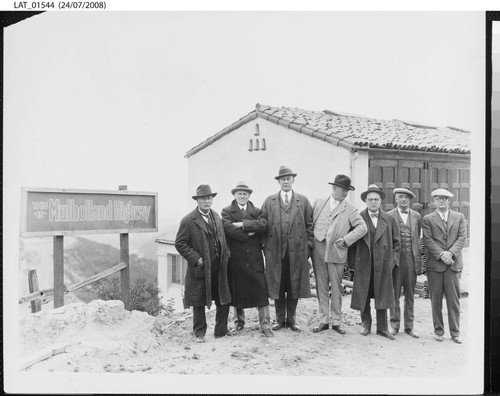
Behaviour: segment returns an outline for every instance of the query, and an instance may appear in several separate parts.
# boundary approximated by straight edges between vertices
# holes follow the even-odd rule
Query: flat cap
[[[431,194],[432,197],[441,196],[451,198],[453,197],[453,194],[447,190],[442,188],[441,188],[434,190]]]
[[[399,193],[402,194],[408,194],[410,197],[410,199],[415,198],[415,194],[409,190],[404,188],[396,188],[393,190],[393,194],[395,195]]]

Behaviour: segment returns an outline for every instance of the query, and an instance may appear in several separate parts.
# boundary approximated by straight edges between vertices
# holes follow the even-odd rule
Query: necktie
[[[442,216],[442,219],[445,229],[447,228],[447,222],[444,216]]]
[[[370,213],[370,216],[373,218],[378,218],[378,213]]]
[[[285,193],[285,202],[284,202],[287,207],[289,203],[288,197],[288,194]]]
[[[408,210],[402,210],[401,213],[404,214],[408,214],[409,213]]]
[[[246,211],[244,207],[241,207],[241,211],[243,215],[243,217],[246,213]]]

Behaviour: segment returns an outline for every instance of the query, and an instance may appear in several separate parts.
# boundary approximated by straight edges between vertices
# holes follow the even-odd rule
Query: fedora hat
[[[334,182],[329,182],[328,184],[339,186],[345,189],[353,191],[356,189],[351,185],[351,180],[348,176],[340,174],[335,177],[335,178]]]
[[[237,183],[236,187],[231,190],[231,194],[233,195],[238,191],[247,191],[250,195],[253,191],[254,190],[250,189],[246,183],[242,181],[241,181]]]
[[[292,171],[289,167],[282,165],[279,169],[279,174],[274,178],[277,180],[282,177],[288,176],[290,175],[295,177],[297,174],[292,172]]]
[[[199,198],[207,196],[211,196],[214,197],[218,194],[212,192],[210,186],[205,184],[201,184],[196,190],[196,195],[192,196],[193,199],[196,200]]]
[[[410,196],[410,200],[411,199],[415,198],[415,194],[409,190],[404,188],[396,188],[393,190],[393,194],[395,195],[399,193],[400,194],[406,194]]]
[[[373,184],[369,185],[368,189],[361,194],[361,198],[364,202],[368,193],[373,192],[378,193],[381,197],[382,200],[384,200],[386,196],[385,192],[381,189],[380,190],[376,184]]]
[[[454,195],[449,191],[445,189],[441,188],[434,190],[431,194],[431,196],[435,197],[437,196],[441,196],[449,198],[452,198]]]

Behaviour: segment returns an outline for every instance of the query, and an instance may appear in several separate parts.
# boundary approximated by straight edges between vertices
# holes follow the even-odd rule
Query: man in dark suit
[[[419,338],[418,334],[413,330],[414,314],[414,291],[416,283],[417,275],[421,274],[421,243],[420,239],[421,227],[421,217],[419,213],[410,208],[410,200],[415,198],[415,194],[409,190],[404,188],[397,188],[393,190],[397,207],[388,212],[389,215],[393,216],[396,222],[401,242],[401,247],[399,259],[399,266],[395,266],[393,270],[393,280],[395,303],[395,308],[390,310],[390,314],[391,334],[396,335],[399,331],[400,327],[401,315],[400,300],[402,287],[404,290],[404,332],[414,338]]]
[[[296,174],[286,166],[281,166],[278,174],[275,178],[281,186],[280,192],[267,197],[262,206],[263,213],[268,223],[268,227],[265,242],[266,275],[269,297],[275,299],[276,323],[272,329],[276,331],[286,326],[295,331],[302,331],[296,323],[296,310],[298,299],[311,297],[309,274],[309,258],[312,250],[313,240],[312,208],[308,199],[292,190]]]
[[[442,309],[443,291],[445,295],[448,314],[448,323],[451,336],[453,341],[458,344],[462,343],[459,326],[460,316],[460,278],[463,267],[462,252],[465,242],[467,233],[465,219],[462,213],[450,210],[450,201],[453,196],[448,190],[440,188],[432,192],[437,210],[424,217],[422,226],[423,230],[423,242],[428,251],[428,256],[426,266],[427,276],[430,294],[435,338],[438,342],[443,342],[444,328]]]
[[[218,193],[213,193],[209,185],[199,185],[193,198],[197,203],[197,207],[182,219],[180,225],[175,242],[176,249],[188,262],[185,285],[185,305],[193,307],[193,331],[197,342],[204,342],[207,328],[205,306],[210,307],[213,299],[216,306],[216,322],[214,332],[215,339],[228,335],[227,323],[231,297],[228,284],[227,269],[229,252],[221,219],[217,213],[211,209],[213,198]]]
[[[262,250],[261,236],[266,232],[267,222],[260,209],[255,207],[253,203],[249,201],[250,195],[253,191],[244,182],[240,182],[230,191],[235,198],[230,205],[222,210],[222,220],[231,254],[228,270],[229,285],[231,294],[231,305],[235,307],[236,319],[236,327],[232,330],[236,333],[244,329],[245,321],[244,308],[258,307],[260,331],[267,337],[274,337],[270,327],[269,303]]]
[[[392,272],[393,268],[399,264],[400,239],[395,219],[380,209],[382,201],[386,196],[385,192],[372,183],[361,195],[361,199],[366,202],[367,208],[360,213],[367,225],[368,231],[365,236],[356,242],[354,252],[354,271],[353,290],[351,302],[351,308],[361,311],[362,328],[361,334],[367,336],[371,331],[372,319],[370,301],[374,297],[377,320],[377,334],[392,340],[396,339],[387,329],[387,310],[395,307]]]

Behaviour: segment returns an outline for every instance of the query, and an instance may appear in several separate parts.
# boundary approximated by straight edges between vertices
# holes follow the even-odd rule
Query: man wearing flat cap
[[[354,205],[346,201],[347,194],[355,189],[351,184],[351,180],[347,175],[336,175],[334,182],[329,183],[332,187],[332,194],[328,197],[316,200],[313,206],[313,220],[314,242],[312,259],[316,282],[316,287],[319,305],[320,324],[312,330],[316,333],[328,329],[331,321],[332,329],[341,334],[345,334],[345,330],[341,327],[342,277],[347,259],[348,248],[366,234],[367,227],[365,222]],[[331,287],[331,299],[329,295],[329,287]]]
[[[362,328],[361,334],[367,336],[371,331],[372,321],[370,299],[374,299],[377,321],[377,334],[392,340],[396,338],[388,331],[387,320],[387,310],[395,307],[392,272],[394,267],[399,265],[400,238],[395,219],[379,208],[386,196],[385,192],[372,183],[361,195],[361,199],[368,205],[360,214],[367,226],[369,232],[355,244],[354,257],[354,271],[353,290],[351,302],[351,308],[361,311]]]
[[[399,258],[399,266],[395,266],[393,270],[393,280],[395,303],[395,308],[390,310],[390,316],[391,334],[395,335],[400,331],[401,313],[400,302],[401,290],[404,289],[404,332],[414,338],[419,338],[418,334],[413,330],[414,320],[414,292],[417,276],[421,274],[422,270],[421,249],[421,217],[419,213],[410,208],[410,200],[416,197],[413,192],[404,188],[395,188],[393,192],[395,199],[396,207],[387,213],[395,219],[401,242],[401,248]]]
[[[230,191],[235,198],[231,204],[223,209],[221,213],[226,236],[231,254],[228,269],[229,286],[231,294],[231,306],[235,306],[236,316],[236,327],[232,330],[237,333],[244,329],[245,321],[244,308],[258,307],[260,331],[267,337],[273,336],[270,326],[269,303],[262,250],[262,243],[261,239],[267,228],[267,222],[260,208],[255,207],[249,199],[252,191],[245,182],[240,182]]]
[[[276,323],[273,327],[275,331],[287,327],[294,331],[302,331],[296,323],[296,311],[298,299],[311,297],[308,259],[313,246],[312,208],[308,199],[303,195],[299,194],[292,189],[296,174],[288,166],[281,166],[275,178],[280,186],[280,191],[266,198],[261,209],[268,223],[265,243],[266,275],[269,297],[275,299]]]
[[[431,193],[437,210],[425,216],[422,223],[423,235],[423,242],[428,251],[426,269],[431,301],[435,340],[443,342],[444,328],[442,309],[443,291],[445,295],[448,314],[448,323],[451,336],[453,341],[459,344],[463,342],[460,336],[460,278],[463,267],[462,252],[466,239],[467,232],[464,214],[450,209],[450,201],[454,194],[445,189],[439,188]]]
[[[223,224],[218,214],[212,209],[213,199],[217,194],[211,191],[210,185],[201,184],[197,189],[196,194],[192,197],[197,203],[197,207],[181,220],[175,243],[176,250],[186,259],[188,266],[186,273],[185,292],[185,305],[193,307],[193,332],[197,342],[204,342],[207,326],[205,311],[205,306],[210,308],[213,299],[216,306],[216,320],[214,332],[215,338],[220,338],[228,334],[227,324],[231,298],[228,282],[227,271],[229,256],[229,251],[226,241]]]

